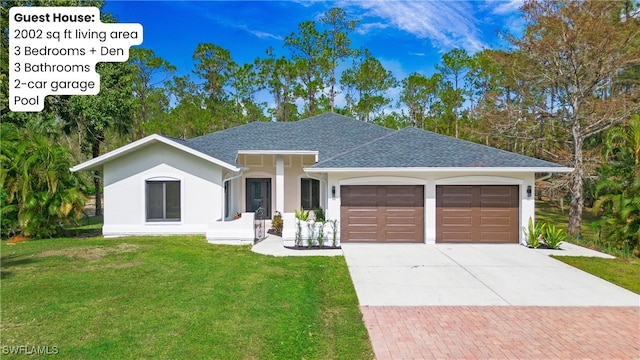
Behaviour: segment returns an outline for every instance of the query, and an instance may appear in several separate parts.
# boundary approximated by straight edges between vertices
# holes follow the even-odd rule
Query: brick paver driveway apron
[[[487,359],[640,359],[640,296],[578,270],[536,251],[515,245],[386,245],[344,244],[343,249],[377,359]]]

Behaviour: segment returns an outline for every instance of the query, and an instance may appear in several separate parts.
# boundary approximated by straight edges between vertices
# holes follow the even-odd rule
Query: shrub
[[[337,240],[338,224],[338,220],[334,219],[333,220],[329,220],[330,226],[331,224],[332,236],[332,247],[336,248],[337,246]]]
[[[551,224],[547,224],[544,228],[544,236],[545,244],[550,248],[554,249],[558,249],[561,243],[566,240],[567,236],[568,236],[567,232],[563,229]]]
[[[273,218],[272,223],[272,227],[275,233],[279,235],[283,234],[282,233],[283,227],[283,220],[282,216],[280,212],[276,212]]]
[[[305,210],[301,207],[300,209],[295,209],[294,212],[295,218],[300,220],[303,221],[307,221],[309,217],[309,211]]]
[[[525,235],[527,239],[527,246],[534,248],[538,248],[540,245],[540,239],[543,233],[543,224],[533,224],[533,219],[529,217],[529,224],[527,228],[523,227]]]
[[[315,222],[309,222],[307,223],[308,237],[308,243],[307,245],[309,248],[313,247],[315,239],[316,239],[316,229]]]
[[[303,221],[307,221],[309,217],[309,211],[307,211],[302,208],[298,209],[295,209],[294,212],[295,217],[298,221],[296,223],[296,231],[295,246],[297,247],[301,246],[302,242],[302,223]]]
[[[325,221],[316,221],[316,225],[317,224],[320,226],[318,227],[317,240],[318,245],[321,249],[324,245],[324,241],[325,237],[324,231]]]
[[[325,220],[324,212],[322,208],[319,208],[314,210],[315,220],[317,221],[324,222]]]

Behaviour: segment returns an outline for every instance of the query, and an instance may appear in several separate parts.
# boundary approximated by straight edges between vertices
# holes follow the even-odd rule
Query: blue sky
[[[433,1],[204,1],[108,1],[104,10],[115,15],[119,22],[141,23],[144,29],[144,39],[141,47],[148,48],[177,67],[177,75],[190,74],[193,68],[192,55],[198,43],[210,42],[229,50],[234,60],[240,64],[252,62],[257,57],[264,57],[266,48],[272,47],[278,55],[287,55],[282,39],[293,32],[297,32],[297,24],[307,20],[318,20],[322,14],[333,7],[342,7],[350,18],[360,21],[351,37],[354,48],[367,48],[399,81],[416,71],[430,76],[443,54],[456,47],[463,48],[472,54],[483,49],[505,47],[496,33],[507,31],[517,34],[522,32],[524,25],[519,10],[523,0]],[[341,68],[347,68],[350,64],[343,64]]]

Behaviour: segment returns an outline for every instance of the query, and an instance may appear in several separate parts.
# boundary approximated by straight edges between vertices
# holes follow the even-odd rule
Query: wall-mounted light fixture
[[[335,186],[332,186],[331,189],[332,199],[335,199],[336,194],[336,190]]]
[[[528,185],[526,190],[527,194],[527,197],[530,198],[532,197],[532,186],[530,185]]]

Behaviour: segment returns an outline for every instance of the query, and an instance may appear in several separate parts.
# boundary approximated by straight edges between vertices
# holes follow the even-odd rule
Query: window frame
[[[177,223],[182,221],[182,184],[181,180],[175,179],[147,179],[145,182],[145,220],[149,223],[160,223],[164,222],[173,223]],[[158,217],[150,218],[150,208],[152,205],[150,202],[150,189],[149,184],[162,184],[162,203],[161,207],[162,211],[162,217]],[[169,183],[177,184],[177,196],[176,200],[177,204],[173,207],[177,208],[177,217],[168,218],[169,208],[168,206],[167,185]]]
[[[317,209],[321,207],[320,185],[320,181],[316,179],[310,178],[300,178],[300,206],[305,210],[313,210]],[[309,182],[308,191],[309,205],[312,206],[308,208],[304,206],[304,198],[305,200],[304,191],[305,186],[302,184],[305,182]],[[315,203],[313,198],[314,192],[314,186],[317,186],[317,190],[316,192],[317,198]],[[318,206],[314,206],[316,202]]]

